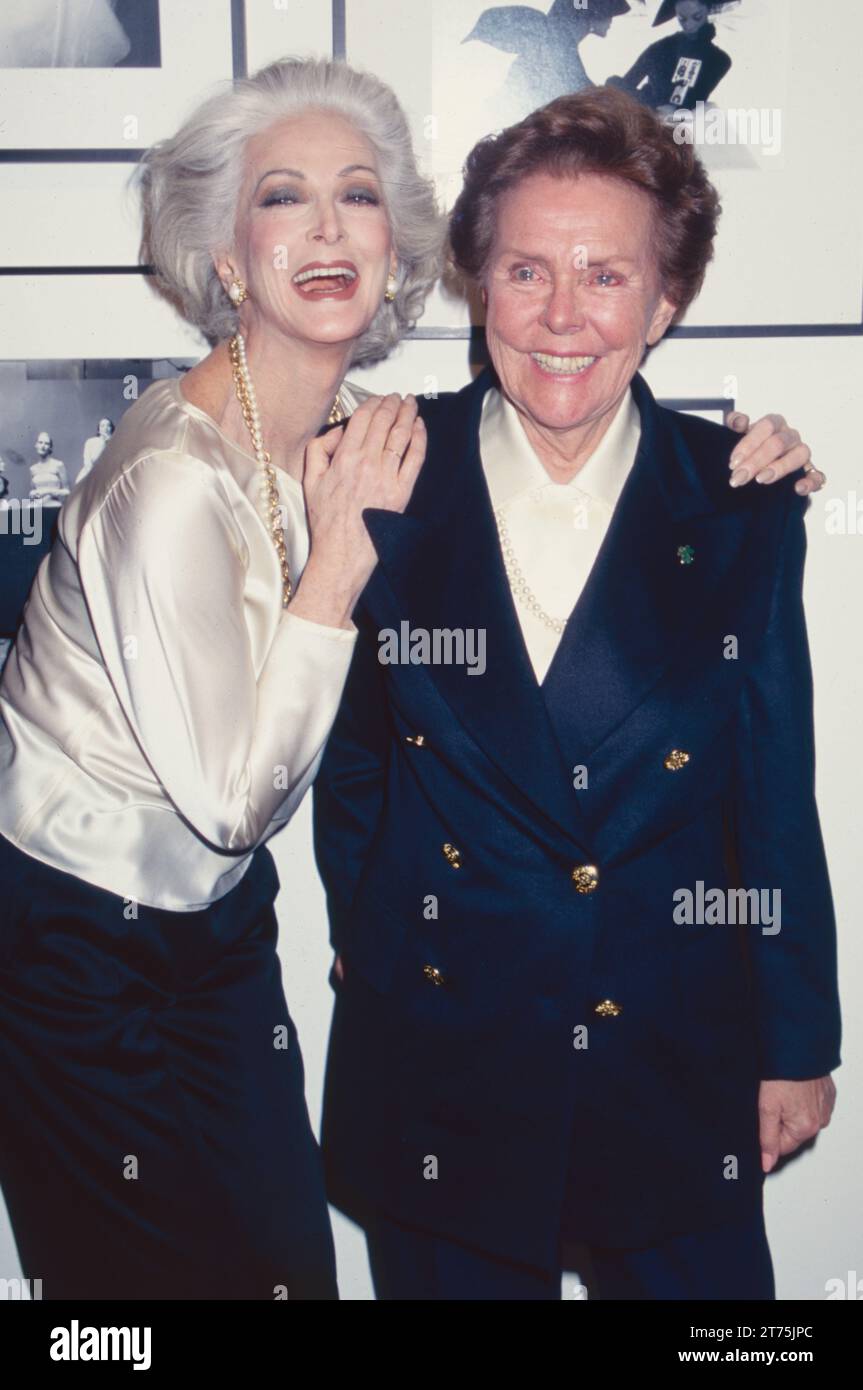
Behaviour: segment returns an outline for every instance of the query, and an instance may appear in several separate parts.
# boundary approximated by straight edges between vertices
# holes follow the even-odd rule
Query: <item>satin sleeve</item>
[[[79,576],[101,655],[118,699],[143,754],[164,791],[184,819],[210,845],[226,852],[247,853],[288,819],[312,781],[338,707],[356,639],[356,630],[326,627],[281,611],[273,642],[257,675],[244,608],[245,541],[220,482],[206,463],[189,455],[164,451],[139,460],[122,473],[79,534],[77,554]]]

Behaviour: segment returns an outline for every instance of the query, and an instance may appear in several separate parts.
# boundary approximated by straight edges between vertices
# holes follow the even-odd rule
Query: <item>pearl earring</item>
[[[395,300],[397,287],[395,275],[391,272],[388,277],[384,298],[387,303],[391,303]]]
[[[235,277],[231,282],[227,290],[228,296],[233,304],[238,307],[249,298],[248,292],[244,284],[240,279]]]

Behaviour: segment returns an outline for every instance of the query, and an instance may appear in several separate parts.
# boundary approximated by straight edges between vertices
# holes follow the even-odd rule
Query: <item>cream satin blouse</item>
[[[242,878],[255,848],[288,821],[314,778],[338,706],[357,632],[315,624],[283,609],[279,560],[259,510],[260,470],[253,455],[231,442],[205,413],[184,399],[178,379],[154,383],[127,411],[93,471],[73,491],[60,513],[56,542],[40,566],[0,686],[0,833],[39,860],[139,904],[175,910],[199,910],[227,893]],[[307,561],[309,543],[301,485],[277,469],[291,575],[295,583]],[[357,388],[341,388],[350,411],[366,393]]]

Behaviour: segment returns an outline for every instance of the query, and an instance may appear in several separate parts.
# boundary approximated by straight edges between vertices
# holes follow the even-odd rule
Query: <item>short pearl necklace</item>
[[[545,611],[528,585],[515,557],[514,550],[502,510],[496,509],[495,514],[500,540],[505,569],[515,598],[546,626],[558,635],[562,634],[566,625],[566,619],[554,618]]]
[[[283,607],[287,607],[290,602],[293,590],[287,557],[283,525],[282,525],[276,473],[269,452],[264,448],[256,396],[249,372],[244,337],[238,332],[230,338],[228,345],[236,393],[251,440],[255,455],[262,469],[261,494],[265,519],[278,556],[282,580]],[[328,418],[328,425],[338,424],[348,416],[338,391]]]

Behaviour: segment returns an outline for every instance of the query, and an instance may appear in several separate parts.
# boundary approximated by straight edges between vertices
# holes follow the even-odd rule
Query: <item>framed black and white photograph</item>
[[[0,68],[67,68],[160,67],[161,57],[159,0],[7,0],[0,21]]]
[[[122,415],[153,381],[182,375],[195,359],[40,360],[0,361],[0,604],[0,668],[20,620],[22,609],[37,569],[54,540],[59,513],[74,487],[95,468]]]
[[[686,0],[543,0],[535,5],[489,5],[483,0],[441,0],[412,8],[411,26],[403,25],[405,6],[397,0],[349,0],[346,25],[348,61],[374,67],[394,86],[410,115],[415,143],[437,182],[442,203],[450,209],[460,188],[462,161],[475,142],[557,96],[607,83],[624,88],[674,122],[680,139],[694,143],[723,200],[715,263],[677,335],[772,335],[778,330],[863,332],[863,227],[847,193],[849,150],[854,148],[854,132],[837,129],[829,95],[842,85],[855,86],[863,36],[863,13],[851,6],[841,24],[827,23],[823,7],[778,0],[732,0],[707,4]],[[463,299],[441,292],[429,304],[422,327],[465,331],[477,319]]]
[[[62,503],[70,488],[95,466],[105,444],[124,413],[153,381],[183,375],[196,359],[35,360],[2,360],[0,366],[0,467],[8,485],[6,495],[9,500],[42,500],[52,503]]]
[[[0,232],[0,259],[4,268],[135,271],[140,236],[137,201],[129,185],[131,168],[143,148],[182,115],[176,97],[231,75],[241,76],[289,54],[330,56],[333,48],[335,7],[326,0],[214,0],[177,5],[173,0],[72,0],[49,0],[31,5],[28,0],[9,0],[0,17],[0,112],[5,122],[0,150],[0,197],[5,207],[28,207],[27,218],[5,217]],[[68,96],[73,118],[58,123],[52,103]],[[26,84],[38,97],[16,108],[15,92]],[[172,106],[163,112],[160,85],[170,92]],[[44,125],[42,149],[33,145],[33,134]],[[128,76],[106,71],[111,68],[142,70]],[[87,209],[81,218],[64,215],[73,208]],[[58,70],[87,67],[87,74]],[[91,89],[100,100],[89,105]]]
[[[233,13],[237,8],[230,0],[193,0],[189,4],[166,0],[5,0],[0,17],[0,125],[3,150],[42,151],[111,150],[116,159],[128,158],[172,131],[203,88],[234,74]]]

